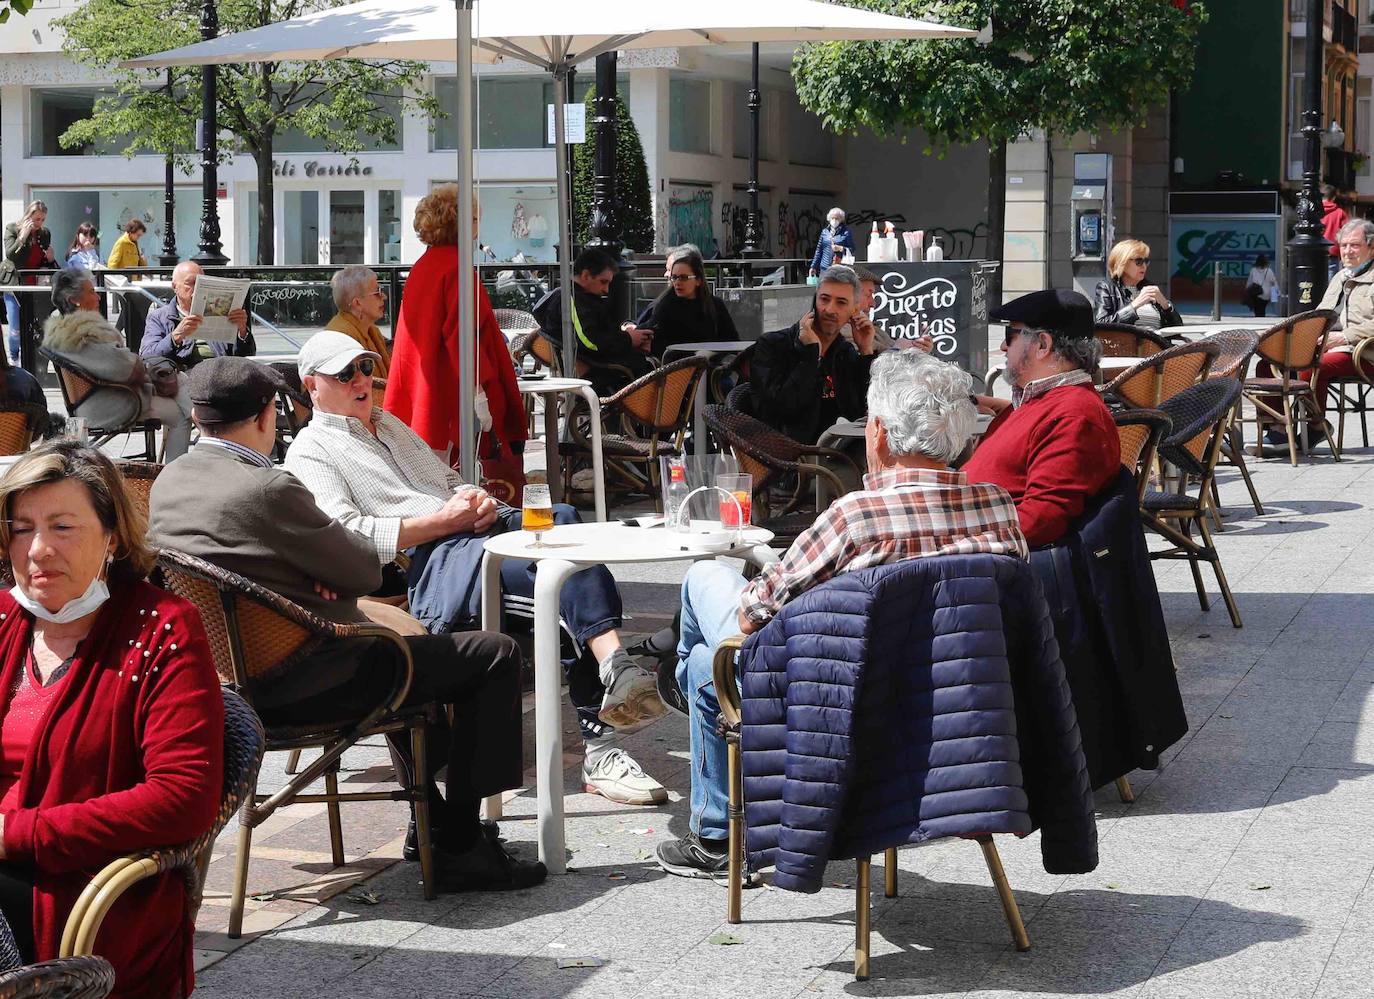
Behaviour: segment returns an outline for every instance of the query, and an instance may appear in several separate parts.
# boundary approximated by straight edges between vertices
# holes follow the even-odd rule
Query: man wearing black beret
[[[1047,290],[1024,295],[992,311],[990,320],[1006,324],[1005,376],[1012,389],[1012,401],[981,396],[979,402],[998,414],[964,468],[971,482],[991,482],[1006,488],[1016,502],[1021,528],[1033,548],[1057,542],[1083,511],[1088,500],[1114,480],[1120,467],[1120,442],[1113,418],[1091,382],[1102,351],[1094,336],[1092,307],[1085,297],[1073,291]]]
[[[380,586],[381,567],[371,541],[324,514],[305,485],[268,459],[275,445],[276,395],[283,382],[275,370],[243,357],[216,357],[200,362],[188,376],[194,419],[203,436],[189,454],[164,468],[151,491],[149,535],[155,545],[191,554],[243,576],[287,598],[324,619],[346,625],[369,622],[357,600]],[[406,705],[453,704],[456,719],[452,731],[434,725],[428,759],[433,770],[447,765],[446,796],[442,799],[431,781],[435,874],[439,891],[496,890],[528,887],[545,879],[544,864],[513,859],[477,817],[481,798],[522,785],[520,651],[507,636],[475,631],[440,636],[406,635],[415,668]],[[392,682],[392,670],[380,668],[374,639],[348,638],[331,641],[294,666],[254,684],[253,703],[269,727],[333,724],[359,706],[381,703]],[[392,746],[400,766],[409,766],[409,743],[403,732]],[[404,851],[407,860],[418,855],[413,820]]]

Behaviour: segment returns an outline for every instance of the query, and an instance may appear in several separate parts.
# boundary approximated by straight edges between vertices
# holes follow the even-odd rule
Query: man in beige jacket
[[[1319,365],[1315,390],[1318,405],[1325,412],[1328,385],[1333,379],[1356,376],[1355,356],[1367,339],[1374,338],[1374,223],[1366,219],[1356,219],[1346,223],[1336,234],[1342,267],[1332,279],[1318,308],[1335,310],[1337,318]],[[1366,357],[1361,357],[1361,364],[1366,374],[1374,374],[1374,350]]]

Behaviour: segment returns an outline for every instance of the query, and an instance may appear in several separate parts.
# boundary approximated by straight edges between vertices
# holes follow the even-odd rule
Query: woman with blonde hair
[[[191,842],[209,831],[219,809],[223,770],[223,700],[201,619],[193,605],[147,582],[155,557],[146,540],[146,520],[127,495],[118,469],[99,448],[61,439],[26,454],[0,478],[0,556],[15,586],[0,593],[0,905],[26,962],[56,959],[65,921],[92,873],[121,855]],[[92,948],[116,969],[116,995],[179,998],[192,992],[194,952],[190,886],[174,870],[141,882],[116,902]]]
[[[472,307],[458,275],[458,239],[457,184],[440,185],[418,203],[414,220],[415,231],[427,248],[409,272],[396,324],[383,408],[403,421],[445,460],[456,459],[459,449],[459,366],[458,333],[460,309]],[[516,381],[513,363],[485,290],[474,273],[471,286],[478,303],[477,412],[482,438],[478,448],[484,458],[504,450],[522,454],[527,433],[523,403]]]
[[[1096,322],[1133,325],[1152,330],[1183,325],[1182,316],[1159,288],[1145,278],[1150,259],[1150,246],[1139,240],[1129,239],[1115,243],[1108,257],[1108,279],[1098,283],[1095,292],[1094,318]]]

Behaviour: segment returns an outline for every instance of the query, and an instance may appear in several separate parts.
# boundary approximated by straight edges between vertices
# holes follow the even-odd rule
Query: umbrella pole
[[[576,376],[576,358],[577,344],[572,325],[573,292],[571,286],[572,258],[570,224],[570,202],[567,173],[563,167],[566,161],[566,139],[564,101],[564,84],[567,73],[566,63],[554,66],[555,169],[559,210],[559,260],[558,273],[562,307],[563,372],[568,377]]]
[[[465,481],[476,484],[479,480],[476,458],[475,391],[477,381],[477,297],[474,283],[473,240],[473,193],[472,66],[472,21],[474,0],[457,0],[457,122],[458,249],[459,347],[458,423],[459,471]]]

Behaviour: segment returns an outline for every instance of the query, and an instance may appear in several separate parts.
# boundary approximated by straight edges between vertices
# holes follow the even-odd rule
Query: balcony
[[[1358,39],[1359,31],[1357,19],[1350,11],[1331,0],[1326,0],[1325,8],[1326,13],[1323,31],[1324,37],[1329,43],[1342,46],[1352,54],[1358,52]],[[1294,37],[1305,37],[1308,0],[1289,0],[1290,19]]]
[[[1332,42],[1343,47],[1352,54],[1358,52],[1358,26],[1355,16],[1342,8],[1337,7],[1332,10],[1334,18],[1332,29]]]
[[[1356,174],[1353,152],[1343,149],[1326,149],[1326,168],[1324,172],[1324,179],[1336,188],[1343,191],[1354,190],[1356,186]]]

